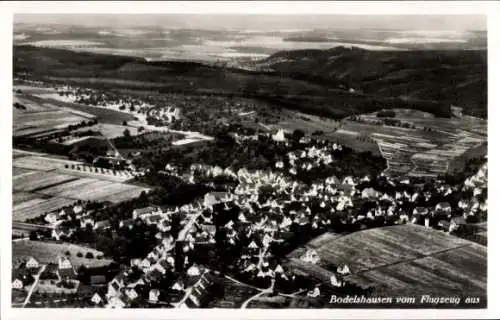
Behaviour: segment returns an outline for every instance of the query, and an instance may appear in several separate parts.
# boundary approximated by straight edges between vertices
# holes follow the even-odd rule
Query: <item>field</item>
[[[396,115],[393,119],[408,124],[409,128],[381,125],[376,123],[383,121],[383,118],[377,118],[375,114],[367,114],[359,116],[362,122],[345,120],[338,130],[331,135],[338,136],[352,136],[352,147],[356,149],[357,137],[363,136],[377,143],[382,155],[388,162],[387,174],[394,175],[421,176],[436,176],[447,172],[449,164],[469,150],[477,148],[487,141],[487,136],[483,134],[488,122],[482,119],[466,116],[459,118],[448,119],[438,118],[431,114],[418,111],[399,109],[394,109]]]
[[[73,112],[67,109],[58,107],[50,102],[41,100],[29,95],[24,94],[14,95],[14,101],[23,105],[27,109],[18,109],[13,106],[13,135],[16,137],[38,135],[53,132],[56,130],[65,128],[69,125],[73,125],[96,118],[93,115],[79,112]]]
[[[78,200],[89,201],[93,200],[102,201],[119,202],[139,196],[141,192],[148,189],[123,183],[123,181],[130,179],[130,175],[119,172],[115,175],[110,172],[95,172],[84,170],[67,169],[63,166],[70,164],[76,164],[83,168],[80,162],[52,158],[31,153],[18,153],[13,160],[13,205],[12,209],[13,219],[17,221],[24,221],[71,204]]]
[[[292,257],[290,264],[301,272],[310,274],[322,280],[327,278],[331,268],[344,263],[348,265],[352,273],[344,279],[363,288],[374,288],[376,295],[390,296],[407,294],[416,295],[420,294],[451,295],[475,295],[486,299],[486,247],[435,230],[411,224],[372,229],[358,232],[332,240],[317,249],[318,254],[321,260],[318,265],[311,265]]]
[[[90,114],[92,115],[101,123],[113,124],[120,125],[125,121],[130,121],[135,120],[134,116],[128,113],[102,107],[96,107],[64,101],[56,94],[44,94],[37,96],[40,98],[53,104],[53,105],[71,110],[74,112],[80,112]]]
[[[68,258],[76,269],[83,264],[87,267],[97,267],[109,265],[113,260],[103,258],[101,259],[94,258],[92,259],[88,259],[84,257],[86,253],[91,252],[95,257],[102,256],[102,252],[91,248],[67,243],[58,243],[24,240],[20,241],[13,241],[12,244],[13,264],[17,260],[33,257],[43,264],[53,263],[57,263],[58,257],[65,256],[68,250],[71,254]],[[77,257],[77,252],[81,252],[84,256],[82,257]]]

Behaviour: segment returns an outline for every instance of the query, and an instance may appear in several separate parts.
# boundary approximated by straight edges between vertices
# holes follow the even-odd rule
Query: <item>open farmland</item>
[[[59,243],[35,241],[25,240],[20,241],[13,241],[12,244],[13,264],[17,260],[26,259],[30,257],[33,257],[43,264],[53,263],[57,263],[59,256],[65,256],[68,250],[71,254],[68,258],[76,269],[83,264],[87,267],[97,267],[109,265],[113,260],[102,258],[104,259],[88,259],[84,257],[86,253],[91,252],[95,257],[104,255],[100,251],[90,248],[78,245],[67,243]],[[77,257],[78,252],[82,253],[83,257]]]
[[[114,175],[110,170],[98,172],[83,169],[83,165],[79,162],[53,158],[33,153],[27,153],[17,152],[18,156],[13,159],[13,205],[12,212],[14,221],[24,221],[71,204],[78,200],[90,201],[88,200],[119,202],[139,196],[141,192],[149,189],[123,183],[123,181],[130,179],[130,174],[118,171]],[[82,170],[68,169],[64,165],[76,165]]]
[[[64,108],[71,110],[75,112],[80,112],[93,115],[100,123],[105,123],[121,125],[125,121],[130,121],[135,120],[134,116],[128,113],[115,110],[109,108],[101,107],[97,107],[65,101],[61,100],[64,99],[56,94],[43,94],[38,96],[39,98],[49,102],[59,107]]]
[[[59,107],[51,103],[29,95],[21,94],[14,96],[14,101],[23,105],[25,109],[14,108],[13,119],[13,135],[16,137],[37,135],[54,132],[56,130],[65,128],[69,125],[74,125],[86,121],[94,119],[94,115],[78,112],[72,112],[71,110]]]
[[[373,288],[376,295],[383,296],[430,294],[441,295],[457,295],[461,296],[474,295],[486,299],[486,247],[439,231],[412,224],[401,225],[379,228],[356,232],[349,235],[334,239],[316,250],[321,260],[318,265],[312,265],[301,261],[296,258],[291,258],[291,264],[301,272],[310,274],[322,280],[328,276],[331,266],[337,266],[344,263],[348,265],[352,273],[344,279],[363,288]]]
[[[487,136],[482,133],[487,126],[487,120],[467,116],[449,119],[438,118],[431,114],[419,111],[394,109],[396,116],[390,120],[395,120],[408,124],[409,128],[382,125],[383,118],[379,118],[374,114],[360,115],[360,121],[344,120],[339,128],[331,135],[344,137],[343,143],[356,149],[361,150],[355,145],[366,140],[371,140],[377,144],[381,154],[388,162],[387,174],[398,176],[435,176],[446,173],[450,162],[468,151],[481,145],[487,140]]]

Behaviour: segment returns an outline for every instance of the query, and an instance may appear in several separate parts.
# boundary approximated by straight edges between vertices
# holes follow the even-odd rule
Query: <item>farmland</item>
[[[59,243],[45,242],[26,240],[12,241],[13,262],[15,265],[15,261],[33,257],[43,264],[53,263],[57,263],[59,257],[67,256],[75,268],[84,265],[87,267],[97,267],[109,265],[112,261],[112,260],[104,258],[99,259],[95,258],[91,259],[85,258],[85,255],[88,251],[92,253],[94,257],[103,256],[102,252],[98,251],[94,249],[78,245],[66,243]],[[84,255],[81,257],[76,257],[80,251]],[[67,251],[71,252],[69,256],[65,255]]]
[[[35,135],[43,133],[52,132],[56,130],[65,128],[70,125],[75,125],[84,121],[94,120],[95,116],[86,113],[76,112],[63,108],[61,108],[47,101],[42,101],[25,94],[16,94],[13,101],[25,107],[22,109],[14,108],[13,119],[13,134],[15,137]]]
[[[378,295],[390,296],[408,294],[417,295],[421,293],[445,295],[475,295],[486,299],[486,247],[447,234],[442,232],[411,224],[386,227],[362,231],[338,238],[318,248],[317,252],[321,259],[318,265],[311,265],[291,257],[291,265],[302,272],[310,274],[323,280],[328,276],[330,268],[344,263],[348,265],[352,273],[344,279],[363,288],[374,288],[374,292]]]
[[[376,114],[367,114],[357,117],[356,121],[345,119],[339,129],[334,132],[331,136],[348,135],[355,137],[365,137],[377,144],[381,154],[388,162],[387,174],[399,176],[436,176],[447,172],[449,164],[456,158],[467,152],[468,150],[477,148],[487,140],[484,130],[487,126],[487,120],[466,116],[459,118],[448,119],[438,118],[428,113],[410,110],[394,109],[396,116],[388,121],[394,121],[405,125],[401,126],[384,125],[385,118],[377,118]],[[352,141],[353,147],[356,148],[357,141]]]
[[[118,124],[119,126],[124,121],[130,121],[135,120],[135,117],[128,113],[120,111],[102,107],[97,107],[74,103],[66,101],[63,101],[61,97],[54,93],[49,93],[45,94],[40,94],[36,96],[41,101],[45,101],[59,108],[63,108],[71,111],[80,113],[89,114],[96,118],[100,123]]]
[[[129,173],[125,174],[119,170],[115,175],[108,170],[102,169],[100,173],[90,171],[90,166],[85,166],[79,162],[61,159],[51,158],[44,155],[38,155],[34,153],[19,153],[13,160],[13,220],[22,221],[39,216],[43,214],[71,204],[78,200],[93,200],[119,202],[136,197],[143,191],[148,189],[123,183],[126,180],[132,178]],[[70,169],[70,166],[76,164],[81,170]]]

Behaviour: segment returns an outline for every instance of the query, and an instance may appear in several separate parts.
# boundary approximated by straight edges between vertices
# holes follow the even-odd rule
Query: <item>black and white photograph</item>
[[[437,14],[356,14],[362,3],[353,2],[352,14],[329,12],[283,14],[241,13],[104,12],[15,12],[12,17],[12,56],[12,70],[1,70],[12,78],[3,110],[12,121],[5,143],[12,145],[1,173],[11,172],[8,215],[11,256],[1,255],[12,268],[2,282],[8,286],[11,309],[277,309],[341,309],[393,309],[484,310],[496,302],[488,290],[489,233],[496,231],[488,222],[488,120],[489,77],[487,13]]]

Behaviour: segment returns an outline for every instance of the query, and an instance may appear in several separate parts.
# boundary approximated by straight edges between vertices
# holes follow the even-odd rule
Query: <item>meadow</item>
[[[67,243],[46,242],[26,240],[12,241],[13,263],[17,260],[28,259],[29,257],[33,257],[43,264],[54,263],[58,263],[58,258],[66,256],[71,262],[76,270],[81,265],[88,267],[99,267],[108,265],[113,261],[106,258],[97,259],[98,256],[103,256],[103,253],[97,250],[83,246]],[[89,252],[93,254],[94,258],[90,259],[84,256]],[[83,253],[82,257],[77,256],[78,253]],[[66,251],[70,253],[70,256],[66,255]]]

